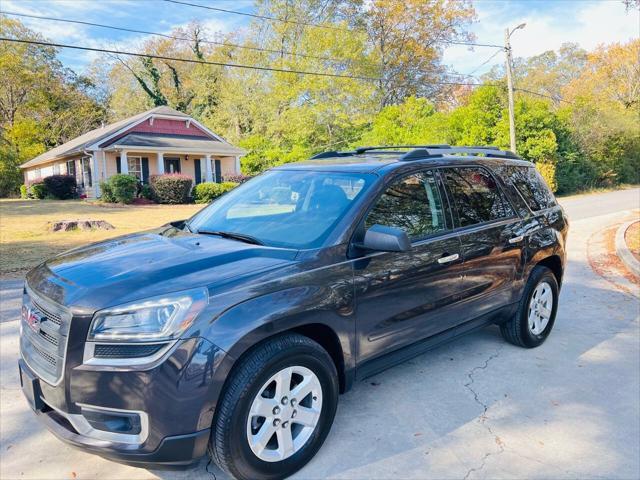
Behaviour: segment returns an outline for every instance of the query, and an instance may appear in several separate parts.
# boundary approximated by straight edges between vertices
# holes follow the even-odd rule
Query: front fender
[[[217,316],[207,325],[201,327],[201,336],[209,340],[226,353],[218,367],[210,391],[209,399],[203,410],[212,418],[218,399],[224,388],[224,384],[239,359],[253,346],[277,334],[312,324],[319,324],[330,328],[335,334],[340,344],[343,356],[345,370],[352,370],[355,366],[355,326],[353,282],[353,270],[350,261],[313,270],[261,286],[262,292],[225,310]]]

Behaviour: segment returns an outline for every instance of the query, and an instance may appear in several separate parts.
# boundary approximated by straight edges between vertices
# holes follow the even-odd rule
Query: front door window
[[[396,181],[390,185],[379,199],[368,215],[366,221],[366,229],[375,224],[395,227],[404,230],[413,241],[446,229],[443,205],[435,178],[430,171],[413,174]]]
[[[164,161],[165,169],[165,173],[179,173],[181,172],[180,165],[180,159],[178,158],[165,158]]]

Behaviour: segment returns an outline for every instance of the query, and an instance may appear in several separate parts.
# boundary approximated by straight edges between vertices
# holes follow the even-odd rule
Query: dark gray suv
[[[511,153],[492,148],[439,146],[374,148],[319,154],[310,161],[276,167],[231,191],[188,220],[69,251],[38,266],[28,274],[24,289],[19,364],[23,391],[32,408],[52,432],[62,440],[89,452],[135,466],[184,465],[208,453],[223,470],[243,480],[285,478],[306,464],[320,448],[332,424],[339,395],[355,382],[465,333],[495,322],[509,342],[528,348],[542,344],[553,327],[564,266],[568,220],[533,165]]]

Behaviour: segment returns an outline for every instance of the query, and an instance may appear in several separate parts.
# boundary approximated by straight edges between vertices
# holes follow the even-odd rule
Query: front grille
[[[67,339],[71,321],[71,313],[59,305],[35,293],[27,288],[23,301],[24,306],[36,315],[41,320],[33,326],[21,318],[22,331],[20,341],[21,355],[24,360],[37,375],[50,384],[56,384],[62,378],[66,352]]]
[[[50,334],[43,330],[40,330],[39,334],[46,340],[50,343],[55,346],[59,346],[59,341],[58,337],[55,336]]]
[[[32,296],[31,301],[32,305],[39,311],[46,316],[48,320],[60,326],[62,324],[62,320],[60,315],[50,311],[42,307],[38,301],[34,300]]]
[[[48,364],[54,367],[55,367],[56,363],[56,357],[53,355],[34,345],[32,345],[33,350],[39,354]]]

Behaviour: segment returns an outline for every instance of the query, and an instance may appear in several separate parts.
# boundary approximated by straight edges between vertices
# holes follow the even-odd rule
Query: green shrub
[[[38,199],[44,199],[47,195],[47,188],[45,184],[43,183],[35,183],[31,185],[30,190],[32,197]]]
[[[235,188],[239,184],[232,182],[225,182],[221,183],[205,182],[206,183],[201,183],[195,186],[193,190],[193,196],[196,203],[209,203],[225,193]]]
[[[65,200],[68,199],[76,198],[77,194],[77,185],[75,177],[71,175],[52,175],[45,178],[44,181],[49,195],[55,199]]]
[[[140,191],[140,195],[141,197],[146,199],[151,200],[153,199],[153,192],[150,185],[146,184],[143,184]]]
[[[154,199],[159,203],[168,204],[188,203],[189,199],[189,195],[191,191],[192,183],[191,178],[185,175],[177,174],[167,174],[163,175],[152,175],[150,178],[150,184]]]
[[[28,189],[27,185],[23,184],[20,187],[20,196],[22,199],[26,199],[29,198],[28,195]]]
[[[110,183],[108,181],[100,182],[101,198],[102,201],[108,203],[116,203],[116,200],[113,194],[113,190]]]
[[[102,200],[106,202],[115,203],[122,203],[127,204],[131,203],[136,196],[137,184],[138,181],[136,177],[132,175],[122,174],[115,174],[106,181],[101,183],[102,193]]]

